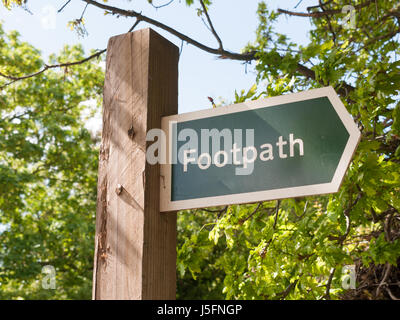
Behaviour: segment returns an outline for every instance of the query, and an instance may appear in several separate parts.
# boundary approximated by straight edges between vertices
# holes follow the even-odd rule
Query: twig
[[[159,8],[165,7],[171,4],[174,0],[170,0],[170,1],[164,4],[157,6],[152,3],[152,2],[150,3],[152,6],[153,7],[156,9],[161,9]]]
[[[384,230],[385,240],[390,243],[391,241],[392,243],[391,234],[391,223],[390,223],[394,214],[394,211],[391,210],[390,214],[387,216],[384,222]]]
[[[331,33],[333,38],[333,41],[336,45],[336,35],[333,29],[329,15],[327,15],[326,18],[328,26],[329,29]],[[325,12],[327,11],[325,7],[325,4],[321,1],[323,0],[319,0],[319,3],[321,8],[323,12]]]
[[[204,0],[200,0],[200,2],[207,20],[212,33],[217,40],[219,44],[219,48],[221,51],[222,53],[223,49],[223,45],[222,42],[215,29],[212,22],[210,17],[208,13],[208,11],[203,1]]]
[[[128,33],[133,31],[136,27],[141,21],[138,17],[135,22],[132,26],[128,31]]]
[[[212,213],[220,213],[226,211],[228,208],[228,206],[225,206],[221,209],[215,209],[217,210],[212,209],[208,209],[202,208],[201,211],[204,211]]]
[[[364,193],[360,192],[359,193],[353,203],[347,208],[343,211],[346,221],[346,229],[344,234],[340,236],[333,236],[331,235],[327,237],[331,240],[337,240],[339,244],[341,246],[346,239],[350,232],[351,227],[350,214],[351,211],[361,198],[363,194]]]
[[[318,18],[330,15],[341,14],[343,9],[339,8],[341,9],[334,9],[323,11],[311,12],[307,13],[301,12],[295,12],[283,9],[278,9],[278,13],[301,17],[309,17]],[[355,6],[354,5],[355,10],[359,10],[370,5],[375,0],[370,0],[366,2]],[[317,7],[321,7],[321,5]]]
[[[265,258],[266,252],[269,246],[272,242],[274,238],[273,236],[273,234],[269,240],[268,240],[266,244],[262,249],[260,252],[260,255],[263,260],[264,256]],[[278,200],[277,203],[275,210],[275,215],[273,227],[273,231],[275,232],[277,222],[280,206],[280,204],[281,200]]]
[[[382,286],[386,285],[386,280],[388,277],[391,270],[391,265],[390,263],[386,263],[384,276],[381,281],[378,287],[377,288],[376,293],[376,297],[378,297],[380,293],[380,290]]]
[[[387,40],[392,38],[398,34],[400,33],[400,27],[388,33],[384,34],[383,34],[377,37],[375,37],[366,42],[364,46],[360,46],[356,51],[355,49],[355,53],[357,53],[362,50],[367,48],[368,46],[377,42],[378,41],[383,40]]]
[[[297,221],[301,220],[306,213],[307,211],[308,204],[308,200],[307,200],[304,206],[303,212],[299,217],[295,212],[294,210],[294,213],[296,217],[295,220],[296,218],[296,222]]]
[[[319,4],[320,5],[311,6],[307,7],[307,11],[309,11],[313,9],[320,8],[321,5]],[[326,1],[323,5],[327,5],[333,1],[334,0],[330,0]]]
[[[398,298],[395,296],[394,296],[389,287],[388,285],[386,288],[385,288],[389,295],[392,299],[393,300],[400,300],[400,298]]]
[[[119,8],[103,4],[96,1],[90,0],[81,0],[83,1],[97,7],[110,12],[114,14],[129,17],[134,17],[139,18],[145,22],[146,22],[162,29],[168,32],[182,40],[199,48],[209,53],[220,55],[222,55],[227,58],[235,60],[247,61],[255,59],[255,53],[253,52],[241,54],[213,48],[207,46],[174,29],[158,21],[143,15],[142,14],[132,10],[126,10]]]
[[[299,63],[298,63],[297,67],[297,71],[307,78],[317,81],[315,73],[312,69],[310,69]],[[354,87],[344,82],[341,82],[336,89],[338,93],[345,97],[347,97],[349,93],[353,92],[355,89]]]
[[[301,4],[303,0],[301,0],[295,5],[294,9],[295,9]]]
[[[71,1],[72,0],[69,0],[56,12],[60,13]]]
[[[279,213],[280,206],[281,200],[278,200],[277,203],[275,217],[273,227],[274,231],[276,228],[276,226]]]
[[[330,274],[326,285],[325,298],[329,300],[331,299],[330,292],[330,290],[333,279],[336,269],[337,268],[332,268],[330,272]]]
[[[281,300],[285,299],[290,292],[295,288],[299,280],[297,278],[293,283],[289,284],[289,286],[282,292],[276,294],[278,297],[279,295]]]
[[[150,18],[132,10],[126,10],[101,3],[91,0],[81,0],[99,8],[113,13],[114,14],[129,17],[136,17],[143,21],[167,31],[181,40],[186,42],[208,53],[219,55],[221,57],[241,61],[252,61],[257,59],[256,56],[257,52],[253,51],[244,53],[237,53],[228,51],[224,49],[222,50],[209,47],[172,28],[156,20]],[[296,71],[309,79],[316,80],[315,72],[298,62]],[[345,97],[347,97],[349,93],[355,90],[354,87],[342,81],[337,89],[338,93]]]
[[[128,17],[134,17],[166,31],[183,41],[188,43],[206,52],[218,55],[222,58],[248,62],[256,60],[257,51],[253,51],[242,53],[231,52],[220,48],[213,48],[205,45],[174,29],[158,21],[143,15],[141,13],[131,10],[126,10],[101,3],[91,0],[81,0],[86,3],[107,11],[113,14]],[[354,87],[344,82],[341,82],[336,89],[339,94],[348,99],[349,102],[354,102],[347,97],[349,93],[355,91]],[[317,81],[316,76],[314,71],[299,63],[298,63],[296,71],[307,78]],[[67,66],[70,64],[63,64],[63,65],[47,66],[40,71],[34,74],[22,77],[13,77],[17,79],[0,87],[0,89],[16,81],[32,77],[41,73],[51,68],[63,66]],[[0,74],[2,76],[10,79],[11,76]],[[91,59],[82,60],[82,63],[86,61]],[[76,64],[75,62],[70,65]],[[101,53],[106,51],[105,49]],[[319,83],[323,83],[320,80]],[[90,58],[96,57],[94,56]]]
[[[16,76],[7,75],[3,73],[0,72],[0,76],[10,80],[12,80],[0,87],[0,89],[4,89],[7,86],[15,82],[33,77],[39,75],[47,70],[51,69],[64,67],[68,67],[81,64],[86,62],[94,58],[98,57],[106,51],[106,49],[103,49],[88,57],[78,61],[63,63],[51,65],[45,65],[42,69],[37,72],[31,74],[18,77]]]
[[[87,8],[89,4],[86,4],[84,9],[79,20],[82,21],[83,18]]]
[[[259,202],[257,206],[250,215],[243,219],[241,219],[239,220],[239,224],[242,224],[251,218],[258,211],[262,204],[262,202]]]

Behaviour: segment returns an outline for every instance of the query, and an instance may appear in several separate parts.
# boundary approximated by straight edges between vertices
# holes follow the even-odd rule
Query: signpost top
[[[337,192],[339,188],[360,138],[360,132],[332,86],[298,93],[263,99],[211,109],[165,117],[162,120],[162,130],[167,134],[166,155],[167,163],[161,165],[161,211],[169,211],[194,208],[243,203]]]

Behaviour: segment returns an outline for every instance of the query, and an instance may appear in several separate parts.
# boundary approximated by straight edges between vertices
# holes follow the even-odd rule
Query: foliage
[[[0,225],[0,299],[44,299],[53,298],[90,299],[94,243],[93,239],[96,198],[98,138],[92,136],[84,126],[93,104],[98,105],[103,82],[103,72],[95,60],[87,64],[60,70],[50,70],[35,77],[18,82],[0,91]],[[5,33],[0,27],[0,73],[20,75],[34,73],[44,65],[38,50],[20,40],[17,32]],[[66,46],[58,56],[50,56],[50,63],[84,58],[84,53],[81,46],[71,47]],[[41,273],[44,265],[53,265],[56,271],[56,290],[43,290],[41,282],[47,274]],[[0,79],[0,88],[8,80]]]
[[[25,2],[26,4],[26,0],[2,0],[3,5],[8,9],[9,9],[14,5],[16,5],[20,6],[24,4]]]
[[[182,274],[189,269],[202,285],[207,280],[210,288],[216,281],[207,275],[217,272],[224,274],[222,297],[240,299],[303,299],[348,298],[381,299],[399,297],[400,291],[395,283],[399,280],[400,234],[399,213],[400,169],[399,104],[398,97],[400,85],[399,42],[391,36],[400,23],[394,15],[389,17],[388,12],[400,11],[394,1],[380,1],[379,5],[357,11],[356,29],[346,29],[341,25],[344,14],[312,19],[313,28],[310,34],[310,43],[306,46],[297,46],[285,36],[274,31],[274,24],[278,18],[277,13],[268,10],[266,4],[261,1],[258,11],[260,20],[256,41],[246,47],[244,51],[256,51],[258,59],[256,67],[259,91],[255,85],[247,92],[236,93],[236,102],[328,85],[333,85],[338,91],[345,81],[355,87],[342,100],[362,131],[362,139],[339,193],[332,195],[283,200],[279,205],[276,201],[250,205],[231,206],[218,218],[205,211],[202,217],[210,216],[204,223],[208,227],[194,233],[193,239],[187,238],[179,252],[179,266]],[[357,272],[356,290],[344,290],[342,283],[346,275],[344,268],[349,265],[354,265]],[[315,73],[315,79],[303,76],[297,72],[298,63],[307,63]],[[220,254],[217,258],[209,254],[209,243],[214,244]],[[180,218],[184,224],[192,223],[193,218],[185,212]],[[341,8],[347,1],[332,1],[331,8]],[[385,271],[392,271],[386,279],[391,285],[383,284]],[[221,251],[221,243],[226,249]],[[209,264],[204,266],[205,259]]]
[[[209,299],[213,300],[218,299],[223,299],[222,291],[223,289],[224,271],[220,264],[219,258],[224,254],[225,248],[225,241],[221,241],[216,244],[208,239],[210,230],[213,228],[213,223],[209,222],[211,216],[215,214],[204,210],[196,210],[194,211],[182,211],[178,216],[177,272],[178,276],[177,286],[178,290],[177,295],[177,299]]]

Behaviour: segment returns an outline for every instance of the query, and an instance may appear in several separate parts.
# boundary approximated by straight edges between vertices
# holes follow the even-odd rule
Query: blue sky
[[[85,13],[86,28],[89,34],[85,37],[79,37],[75,31],[71,31],[67,26],[68,21],[79,18],[85,6],[81,0],[74,0],[60,13],[52,15],[57,10],[62,7],[66,0],[36,0],[27,2],[32,15],[18,7],[10,11],[0,7],[0,17],[6,30],[16,29],[21,33],[23,40],[27,41],[40,49],[45,56],[58,51],[66,44],[82,43],[86,50],[106,48],[109,37],[119,34],[124,33],[134,24],[134,19],[118,18],[103,15],[103,11],[92,6],[88,7]],[[228,103],[233,100],[235,90],[249,89],[255,81],[255,74],[250,66],[246,69],[242,62],[219,59],[192,46],[184,44],[179,64],[179,113],[193,111],[212,107],[206,96],[211,96],[217,101],[221,98]],[[253,41],[255,37],[255,31],[258,23],[256,12],[258,0],[216,0],[212,6],[209,13],[226,49],[233,51],[240,51],[249,41]],[[132,1],[120,0],[109,0],[107,4],[136,10],[147,16],[157,19],[192,37],[197,40],[213,47],[217,47],[217,43],[196,13],[196,5],[188,8],[183,1],[176,0],[168,6],[157,10],[150,6],[146,0],[136,0]],[[306,43],[310,27],[308,19],[282,16],[277,25],[277,30],[288,35],[292,39],[298,43]],[[266,0],[269,8],[283,8],[293,10],[299,0]],[[182,43],[178,39],[159,29],[152,27],[158,32],[180,47]],[[305,7],[315,4],[315,0],[304,0],[295,10],[304,11]],[[154,5],[158,5],[168,2],[168,0],[153,0]],[[149,27],[144,23],[140,23],[138,28]]]

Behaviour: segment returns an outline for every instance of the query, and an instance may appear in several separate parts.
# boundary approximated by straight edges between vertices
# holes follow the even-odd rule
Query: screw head
[[[120,184],[118,184],[116,190],[115,190],[117,195],[120,195],[121,194],[123,190],[123,186]]]

